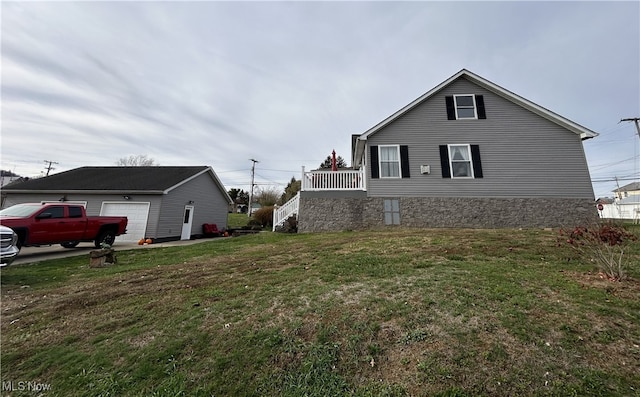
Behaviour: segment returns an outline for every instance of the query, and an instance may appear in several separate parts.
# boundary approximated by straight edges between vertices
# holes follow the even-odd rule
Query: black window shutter
[[[408,151],[408,146],[404,145],[400,145],[400,150],[401,168],[402,178],[409,178],[410,176],[409,158]]]
[[[455,120],[456,118],[455,113],[455,109],[454,100],[453,96],[446,96],[445,98],[446,104],[447,116],[448,120]]]
[[[440,153],[440,157],[442,172],[442,177],[445,178],[451,178],[450,168],[449,161],[448,146],[446,145],[440,145],[439,147]]]
[[[476,106],[477,108],[477,113],[478,119],[486,119],[485,105],[484,104],[483,95],[475,95]]]
[[[371,172],[371,178],[375,179],[379,178],[379,165],[378,146],[371,146],[370,149]]]
[[[483,178],[483,175],[481,161],[480,156],[479,145],[470,145],[471,149],[471,154],[473,166],[474,177],[477,178]]]

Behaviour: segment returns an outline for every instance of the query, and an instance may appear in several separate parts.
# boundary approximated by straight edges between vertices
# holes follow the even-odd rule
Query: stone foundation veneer
[[[307,197],[301,195],[298,219],[298,232],[309,232],[374,229],[396,226],[385,225],[383,207],[385,199],[399,199],[400,213],[400,227],[434,228],[532,228],[570,227],[592,223],[598,219],[597,210],[592,199],[541,198],[471,198],[381,197],[377,198],[363,197]]]

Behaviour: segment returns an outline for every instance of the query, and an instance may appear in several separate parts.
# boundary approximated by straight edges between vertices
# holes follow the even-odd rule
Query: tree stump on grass
[[[104,267],[115,264],[117,261],[115,253],[115,250],[111,249],[103,249],[99,250],[90,251],[90,262],[89,267]]]

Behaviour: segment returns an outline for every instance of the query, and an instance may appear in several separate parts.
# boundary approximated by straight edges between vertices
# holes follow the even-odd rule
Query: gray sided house
[[[116,242],[136,242],[143,238],[150,238],[157,242],[192,238],[203,234],[202,224],[214,223],[221,230],[227,227],[228,210],[231,200],[222,184],[211,167],[205,166],[154,166],[150,167],[83,167],[41,178],[12,183],[1,190],[2,208],[25,202],[55,202],[60,201],[84,204],[88,215],[128,216],[127,234],[116,238]]]
[[[283,206],[274,216],[274,223],[281,224],[288,215],[297,214],[299,232],[376,228],[397,225],[409,227],[465,227],[478,228],[571,226],[597,219],[594,195],[582,142],[598,134],[525,99],[467,70],[462,70],[367,131],[352,137],[352,163],[354,170],[303,172],[301,193],[291,203]]]

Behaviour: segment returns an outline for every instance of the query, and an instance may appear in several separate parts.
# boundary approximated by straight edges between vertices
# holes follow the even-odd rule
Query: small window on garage
[[[384,211],[385,225],[400,225],[400,218],[399,199],[384,199]]]

